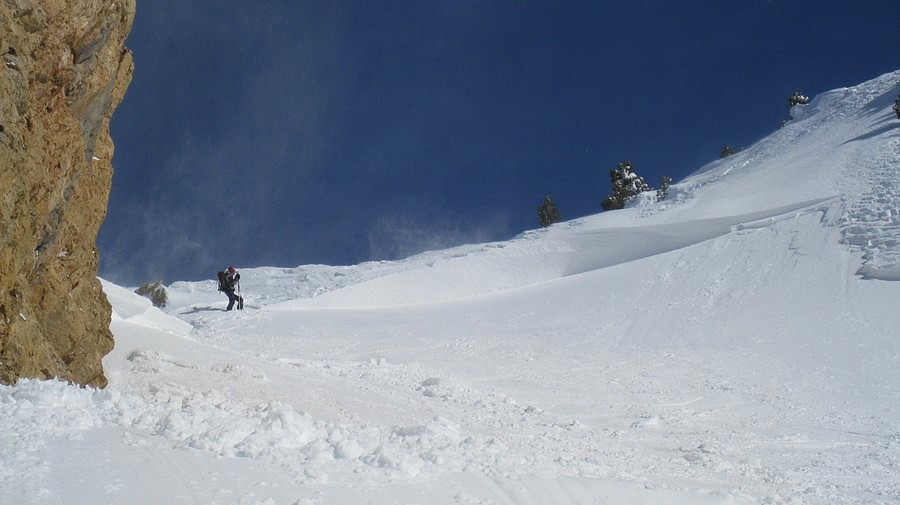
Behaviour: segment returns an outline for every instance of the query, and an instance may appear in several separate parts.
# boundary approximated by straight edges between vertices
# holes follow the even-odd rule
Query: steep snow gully
[[[115,350],[103,360],[111,383],[105,391],[30,379],[0,389],[0,503],[34,504],[240,504],[277,505],[818,504],[900,504],[900,222],[900,123],[889,108],[899,91],[900,70],[859,85],[827,92],[793,111],[795,119],[746,150],[710,164],[671,187],[666,201],[648,192],[621,209],[522,233],[512,240],[422,253],[404,260],[353,265],[241,268],[247,310],[228,312],[213,280],[168,285],[169,305],[160,311],[128,288],[102,283],[114,309]]]

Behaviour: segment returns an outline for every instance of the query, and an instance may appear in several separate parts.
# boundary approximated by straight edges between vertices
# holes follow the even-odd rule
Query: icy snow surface
[[[242,286],[247,310],[227,312],[213,281],[168,285],[170,306],[160,311],[130,289],[103,283],[114,309],[115,350],[104,359],[111,386],[103,390],[83,389],[58,382],[26,380],[0,388],[0,502],[14,504],[499,504],[900,504],[900,171],[900,124],[890,107],[899,91],[897,71],[857,86],[825,93],[795,110],[795,119],[750,148],[709,165],[670,188],[667,201],[645,193],[627,208],[524,233],[513,240],[424,253],[402,261],[366,263],[349,267],[243,268]]]

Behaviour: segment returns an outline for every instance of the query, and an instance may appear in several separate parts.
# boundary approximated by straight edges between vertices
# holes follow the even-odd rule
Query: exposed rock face
[[[137,289],[135,293],[141,296],[143,296],[149,299],[155,307],[165,307],[168,302],[168,298],[167,291],[162,281],[157,281],[145,284]]]
[[[124,44],[135,14],[135,0],[0,0],[0,219],[0,382],[13,383],[18,377],[57,378],[100,388],[107,384],[100,359],[114,347],[109,325],[112,310],[97,279],[98,259],[95,239],[105,215],[111,185],[113,146],[107,126],[132,77],[133,59]]]

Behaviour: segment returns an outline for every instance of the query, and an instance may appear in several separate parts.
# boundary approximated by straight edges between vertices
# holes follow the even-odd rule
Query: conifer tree
[[[626,202],[634,196],[651,189],[649,185],[635,171],[633,166],[629,160],[618,163],[616,168],[609,171],[612,187],[612,193],[603,200],[601,207],[605,210],[614,210],[624,208]]]
[[[550,195],[547,195],[543,204],[539,207],[537,211],[540,221],[540,227],[546,227],[558,222],[562,221],[561,215]]]
[[[657,200],[664,200],[667,196],[667,191],[672,179],[669,176],[665,176],[662,181],[660,186],[657,190]]]
[[[804,105],[809,103],[810,99],[805,95],[799,92],[794,92],[788,99],[788,109],[789,109],[796,105]]]

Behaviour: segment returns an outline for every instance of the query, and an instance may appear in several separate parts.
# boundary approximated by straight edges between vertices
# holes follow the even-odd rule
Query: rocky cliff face
[[[57,378],[100,388],[107,384],[100,359],[114,347],[109,325],[111,309],[97,279],[96,235],[105,216],[111,183],[113,147],[108,128],[109,120],[131,80],[133,65],[131,54],[123,45],[135,15],[135,0],[0,0],[0,219],[0,382],[13,383],[18,377]]]

